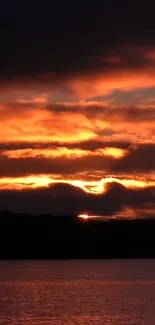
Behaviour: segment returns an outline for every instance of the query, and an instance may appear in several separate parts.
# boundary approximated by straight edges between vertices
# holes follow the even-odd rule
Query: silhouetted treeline
[[[56,216],[42,215],[13,214],[8,212],[0,213],[0,259],[33,259],[64,258],[155,258],[155,219],[148,220],[144,219],[138,220],[114,220],[108,221],[90,220],[83,220],[74,216],[62,217]]]

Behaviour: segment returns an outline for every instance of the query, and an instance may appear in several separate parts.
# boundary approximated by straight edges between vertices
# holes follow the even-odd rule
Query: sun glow
[[[78,216],[78,217],[86,220],[90,217],[86,214],[81,214],[79,215]]]

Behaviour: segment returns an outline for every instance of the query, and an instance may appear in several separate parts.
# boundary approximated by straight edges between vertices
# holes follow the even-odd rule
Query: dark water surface
[[[141,325],[155,325],[155,260],[126,260],[122,261],[116,260],[110,261],[94,260],[80,261],[0,261],[0,325],[50,325],[69,325],[73,324],[82,325]]]

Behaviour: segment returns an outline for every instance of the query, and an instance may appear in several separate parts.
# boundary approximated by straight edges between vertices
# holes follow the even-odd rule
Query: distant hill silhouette
[[[0,259],[43,259],[76,258],[155,258],[155,219],[119,220],[110,220],[106,221],[94,220],[83,220],[74,216],[60,216],[44,215],[14,214],[8,211],[6,211],[0,214]]]

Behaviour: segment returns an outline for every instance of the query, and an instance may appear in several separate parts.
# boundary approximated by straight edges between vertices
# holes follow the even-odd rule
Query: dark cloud
[[[0,158],[0,177],[23,176],[35,174],[53,174],[70,175],[85,172],[91,172],[95,174],[97,170],[104,174],[128,174],[153,172],[155,169],[155,144],[142,144],[135,146],[131,146],[127,143],[120,143],[115,142],[107,143],[89,141],[76,144],[67,145],[70,148],[79,148],[86,152],[86,156],[82,157],[67,157],[65,156],[48,158],[41,156],[33,157],[9,158],[4,155],[2,150]],[[104,155],[93,155],[93,151],[99,148],[103,148],[109,146],[127,149],[128,153],[124,157],[117,159],[113,157]],[[37,148],[37,144],[28,144],[26,143],[22,145],[14,144],[6,146],[1,145],[1,148],[9,150],[22,148],[23,149],[29,147],[34,149]],[[48,149],[53,149],[52,144],[46,144]],[[91,150],[92,154],[87,152],[87,150]],[[42,149],[46,149],[45,143]],[[56,144],[52,143],[54,147]]]
[[[118,148],[122,149],[126,149],[130,147],[132,143],[130,142],[107,141],[101,141],[97,140],[93,139],[95,140],[90,140],[75,142],[70,143],[64,142],[45,142],[41,143],[39,142],[23,142],[25,141],[19,142],[0,142],[0,150],[3,151],[7,150],[7,151],[11,150],[26,149],[38,149],[36,148],[43,149],[54,149],[64,147],[68,149],[78,149],[94,151],[101,148],[110,147]],[[109,132],[108,129],[105,129],[105,134],[107,131],[107,134],[111,132],[112,132],[110,128]]]
[[[80,113],[85,116],[89,119],[94,119],[98,117],[101,118],[105,121],[118,122],[123,122],[121,121],[133,123],[151,121],[155,120],[155,108],[153,107],[149,108],[146,103],[145,105],[147,106],[141,109],[140,107],[131,105],[124,105],[112,107],[113,106],[107,106],[104,104],[100,103],[100,104],[96,102],[96,103],[87,102],[87,104],[85,103],[73,104],[63,104],[65,103],[54,104],[54,103],[47,106],[47,110],[48,109],[53,112],[57,115],[59,114],[70,113],[74,114]],[[111,129],[107,129],[100,132],[104,135],[111,135],[115,134],[115,131]]]
[[[45,107],[45,103],[33,102],[29,102],[25,100],[22,102],[17,102],[1,103],[3,108],[1,111],[1,121],[2,119],[6,120],[7,117],[14,118],[19,116],[27,118],[28,111],[35,111],[35,109],[40,110],[46,113],[46,111],[50,110],[50,112],[54,113],[57,119],[65,114],[70,118],[70,114],[74,115],[79,114],[86,117],[91,121],[94,121],[94,128],[96,119],[104,120],[102,121],[113,123],[113,127],[115,123],[120,123],[120,130],[116,132],[115,129],[111,127],[102,129],[96,127],[98,135],[107,136],[111,136],[117,133],[124,133],[125,129],[121,129],[121,122],[127,122],[131,124],[139,122],[153,122],[155,119],[155,107],[149,107],[146,103],[142,109],[139,105],[115,105],[106,105],[100,102],[94,102],[76,103],[54,103],[50,104]],[[40,121],[44,122],[43,116]]]
[[[100,105],[93,105],[89,107],[87,107],[83,113],[84,114],[89,118],[95,118],[99,117],[104,119],[104,121],[119,122],[128,122],[132,123],[143,122],[151,122],[155,120],[155,108],[150,108],[146,107],[141,109],[137,106],[129,106],[123,105],[125,106],[111,107],[107,107]]]
[[[0,158],[0,177],[13,177],[26,176],[34,174],[61,174],[62,176],[67,175],[71,175],[75,173],[79,173],[85,171],[93,171],[100,170],[104,172],[105,170],[107,171],[113,160],[111,157],[103,156],[105,157],[89,155],[91,156],[79,158],[74,157],[72,158],[63,157],[53,158],[36,157],[32,158],[31,157],[25,158],[9,158],[2,156]]]
[[[96,215],[102,215],[111,216],[121,212],[125,207],[129,207],[135,209],[142,209],[146,204],[150,203],[154,204],[155,194],[155,188],[144,189],[136,190],[131,190],[127,189],[121,185],[116,183],[107,184],[107,190],[105,194],[99,195],[88,194],[70,185],[62,184],[57,184],[45,189],[28,190],[20,191],[1,191],[0,194],[1,205],[1,209],[8,209],[8,206],[11,211],[20,211],[45,213],[63,214],[61,215],[70,214],[77,214],[81,213],[85,211],[91,214]],[[149,207],[148,210],[149,213]]]
[[[114,109],[112,113],[117,115],[118,111],[120,115],[120,121],[123,120],[129,121],[132,123],[142,122],[146,122],[155,120],[155,108],[145,108],[141,109],[137,107],[131,107],[125,108],[125,107],[123,108],[119,108],[115,110]]]
[[[121,172],[132,173],[136,172],[136,173],[140,172],[144,172],[146,173],[155,170],[155,145],[153,144],[141,144],[135,149],[131,150],[129,155],[122,158],[122,159],[115,161],[112,167],[113,172]]]
[[[88,141],[84,141],[77,143],[73,143],[66,145],[68,144],[64,145],[70,148],[79,148],[85,150],[89,150],[93,151],[97,149],[105,148],[106,147],[110,147],[124,149],[128,149],[130,147],[132,143],[127,141],[122,142],[120,141],[114,141],[110,140],[108,141],[90,140],[86,140]],[[105,129],[105,133],[107,132],[108,134],[108,130],[106,129]]]
[[[148,43],[152,44],[154,41],[154,33],[155,29],[154,18],[154,2],[152,1],[137,4],[130,2],[127,7],[123,1],[117,2],[113,0],[87,6],[69,3],[58,2],[41,1],[40,4],[36,1],[30,2],[21,1],[17,0],[15,6],[9,0],[5,3],[1,4],[0,19],[1,55],[0,70],[1,81],[12,81],[14,77],[25,78],[32,75],[37,80],[37,73],[55,73],[58,78],[62,78],[67,75],[94,72],[101,69],[101,62],[96,60],[97,57],[107,56],[112,53],[123,44],[130,44],[134,42]],[[127,57],[127,64],[134,65],[141,61],[139,53],[135,54],[133,59],[127,49],[122,55]],[[107,62],[102,63],[103,69],[107,69]]]

